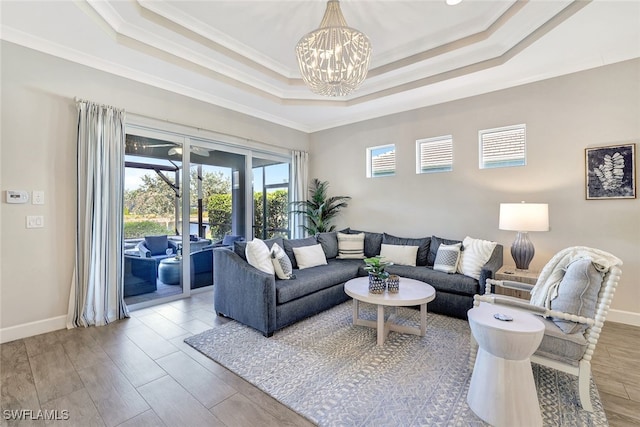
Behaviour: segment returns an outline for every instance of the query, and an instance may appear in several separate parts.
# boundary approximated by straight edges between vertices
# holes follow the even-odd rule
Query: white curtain
[[[125,131],[124,126],[125,111],[85,101],[77,101],[78,115],[77,160],[77,211],[75,265],[70,294],[67,321],[67,328],[94,325],[100,326],[129,315],[123,297],[123,256],[122,252],[123,230],[123,196]]]
[[[301,151],[293,151],[292,154],[291,168],[292,186],[291,184],[292,192],[291,202],[298,202],[307,200],[308,194],[308,153]],[[302,238],[306,236],[306,232],[303,227],[305,223],[305,216],[299,213],[291,215],[291,224],[292,238]]]

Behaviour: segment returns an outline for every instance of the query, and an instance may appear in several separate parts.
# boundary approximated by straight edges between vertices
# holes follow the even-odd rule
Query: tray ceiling
[[[501,89],[633,58],[640,57],[640,2],[603,0],[591,1],[466,1],[450,7],[443,1],[342,0],[341,8],[349,25],[367,34],[374,45],[370,70],[362,87],[346,98],[328,98],[312,94],[301,81],[294,53],[294,46],[303,35],[317,28],[325,9],[326,1],[248,1],[88,0],[48,2],[2,1],[2,38],[46,53],[306,132],[311,132]]]

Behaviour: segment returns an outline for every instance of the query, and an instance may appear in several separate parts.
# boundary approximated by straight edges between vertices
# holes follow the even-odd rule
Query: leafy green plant
[[[393,265],[393,262],[387,261],[379,255],[364,259],[365,265],[365,269],[370,274],[379,278],[384,279],[388,278],[390,274],[385,270],[387,266]]]
[[[306,219],[306,224],[302,226],[311,236],[321,232],[329,232],[335,230],[335,226],[330,223],[338,214],[340,210],[348,206],[347,202],[352,198],[349,196],[336,196],[328,197],[327,190],[329,185],[327,181],[321,181],[314,177],[309,188],[310,198],[305,201],[293,202],[295,209],[291,213],[298,214],[303,214]]]

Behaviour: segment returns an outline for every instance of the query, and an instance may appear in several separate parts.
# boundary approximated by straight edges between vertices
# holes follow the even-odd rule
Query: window
[[[379,146],[367,148],[367,177],[369,178],[374,177],[391,176],[395,175],[395,144],[388,144],[390,145]]]
[[[522,166],[526,165],[526,154],[525,150],[526,144],[526,128],[524,124],[493,129],[483,130],[479,131],[479,142],[480,146],[479,161],[479,169],[518,166]]]
[[[432,173],[452,171],[453,167],[453,140],[451,135],[416,140],[416,174],[427,173]]]

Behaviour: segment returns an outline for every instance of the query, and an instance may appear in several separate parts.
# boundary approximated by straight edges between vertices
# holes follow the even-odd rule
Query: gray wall
[[[292,149],[309,150],[307,134],[233,112],[30,50],[4,41],[1,46],[2,83],[1,90],[2,114],[0,175],[3,194],[7,189],[44,190],[46,202],[44,206],[0,204],[0,329],[9,335],[13,333],[10,328],[19,325],[34,333],[56,325],[62,327],[67,310],[74,260],[75,213],[76,193],[75,186],[77,117],[74,96],[122,108],[128,112],[171,122],[263,142],[252,146],[265,150]],[[25,229],[25,215],[44,215],[45,227],[41,229]]]
[[[339,220],[339,225],[406,236],[438,236],[461,239],[467,236],[495,240],[505,245],[505,263],[513,264],[509,249],[516,233],[498,230],[499,203],[520,201],[549,203],[551,231],[530,234],[537,252],[530,268],[541,268],[554,253],[567,246],[584,245],[609,251],[623,260],[623,277],[613,302],[616,320],[640,324],[640,200],[585,200],[585,148],[623,143],[640,143],[640,60],[634,60],[519,87],[315,133],[311,135],[311,176],[330,181],[330,195],[350,195],[354,198]],[[527,125],[527,166],[487,170],[478,169],[478,130],[522,123]],[[438,136],[452,133],[454,140],[454,171],[446,173],[416,175],[415,170],[415,139]],[[394,177],[366,178],[365,151],[368,146],[396,143],[397,173]]]

